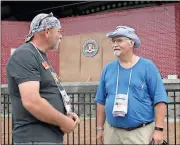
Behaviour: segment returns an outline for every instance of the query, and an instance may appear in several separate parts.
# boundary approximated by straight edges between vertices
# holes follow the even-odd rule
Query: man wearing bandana
[[[112,48],[117,59],[107,64],[104,68],[99,82],[98,89],[96,94],[97,110],[97,139],[99,144],[149,144],[153,140],[155,144],[159,144],[163,143],[163,132],[164,122],[166,111],[166,106],[168,99],[162,80],[159,70],[156,66],[151,60],[138,56],[134,54],[134,50],[140,46],[141,42],[134,29],[126,26],[117,26],[113,32],[109,32],[106,36],[111,40],[112,44]]]
[[[69,133],[73,131],[79,123],[80,121],[79,117],[75,113],[71,112],[70,107],[66,104],[69,104],[68,100],[63,101],[63,95],[61,95],[58,85],[59,81],[56,77],[54,70],[50,64],[46,55],[49,50],[53,50],[58,49],[60,43],[62,38],[61,30],[62,31],[60,22],[52,13],[48,14],[41,13],[37,15],[32,21],[30,25],[30,30],[28,35],[25,40],[26,43],[23,44],[17,48],[8,61],[7,66],[7,71],[8,85],[9,93],[12,104],[13,128],[13,132],[12,132],[14,144],[58,144],[63,144],[63,136],[65,133]]]

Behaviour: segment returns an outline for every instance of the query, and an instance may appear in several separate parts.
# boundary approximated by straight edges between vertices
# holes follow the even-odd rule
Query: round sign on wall
[[[96,55],[98,51],[99,47],[98,49],[98,45],[97,41],[90,39],[89,39],[85,41],[83,45],[83,54],[88,57],[92,57]]]

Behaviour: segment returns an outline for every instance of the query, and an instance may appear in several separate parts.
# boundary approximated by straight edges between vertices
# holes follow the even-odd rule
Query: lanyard
[[[118,82],[119,78],[119,65],[120,65],[118,61],[118,72],[117,77],[116,90],[116,97],[118,93],[118,86],[119,80]],[[129,93],[130,81],[131,83],[132,70],[132,66],[131,64],[131,69],[130,73],[128,86],[127,95],[127,97]],[[132,59],[132,61],[133,61],[133,60]],[[133,65],[133,62],[132,63]]]
[[[65,108],[67,112],[68,113],[72,111],[71,108],[70,99],[65,90],[62,86],[61,86],[59,77],[55,77],[58,79],[56,80],[52,74],[55,72],[51,64],[50,63],[51,67],[48,69],[53,77],[54,80],[57,86],[59,91],[62,96],[62,97],[64,104]],[[42,55],[36,46],[31,42],[30,42],[36,49],[43,61],[46,61],[43,57]]]

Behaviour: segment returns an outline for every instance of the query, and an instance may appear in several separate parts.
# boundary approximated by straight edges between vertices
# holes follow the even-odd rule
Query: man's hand
[[[97,144],[99,145],[103,145],[104,144],[103,139],[103,135],[104,131],[102,130],[98,130],[97,133]]]
[[[166,104],[164,102],[160,102],[156,104],[155,107],[155,126],[158,127],[163,128],[164,124],[164,122],[166,111]],[[162,144],[163,142],[163,131],[154,130],[152,134],[152,139],[154,139],[154,143],[157,144]]]
[[[74,131],[74,129],[75,129],[77,125],[76,126],[77,123],[71,118],[66,116],[66,120],[65,121],[67,125],[61,126],[60,127],[61,130],[65,133],[72,133],[70,132]]]
[[[162,144],[163,142],[163,134],[164,136],[163,132],[155,130],[154,130],[152,134],[151,140],[150,140],[151,142],[153,138],[154,142],[154,144]]]
[[[80,123],[80,118],[77,116],[78,115],[72,112],[70,112],[66,115],[70,118],[73,119],[76,124],[75,129]]]

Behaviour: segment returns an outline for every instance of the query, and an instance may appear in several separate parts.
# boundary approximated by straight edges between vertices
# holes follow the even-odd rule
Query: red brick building
[[[70,38],[67,36],[72,36],[71,39],[75,36],[84,36],[85,34],[90,36],[94,33],[99,33],[102,35],[109,31],[113,29],[118,25],[127,25],[132,27],[136,30],[142,41],[141,48],[136,50],[136,53],[144,57],[152,59],[155,62],[159,69],[163,78],[167,78],[168,75],[173,74],[180,76],[180,5],[178,2],[177,4],[173,4],[143,8],[124,10],[118,10],[109,12],[105,12],[100,14],[95,14],[84,16],[80,16],[68,18],[64,18],[60,19],[64,30],[65,40]],[[29,28],[29,22],[2,21],[1,24],[2,35],[1,44],[1,84],[7,84],[6,75],[6,64],[8,59],[10,55],[11,48],[15,48],[22,44],[26,35],[28,34]],[[66,63],[70,63],[74,61],[70,59],[70,62],[65,62],[67,61],[61,59],[59,52],[49,52],[48,55],[56,71],[61,74],[61,69],[69,69],[64,67],[60,67],[60,62]],[[108,53],[112,53],[105,47],[104,36],[101,37],[103,38],[99,40],[103,49],[105,49],[106,54],[103,53],[105,60],[109,60],[108,57]],[[69,47],[60,49],[60,53],[67,55],[63,53],[64,49],[68,49],[69,51],[74,48],[67,46]],[[79,45],[81,48],[82,42],[80,39]],[[66,79],[62,80],[66,82]],[[77,81],[76,79],[71,81]],[[101,73],[99,71],[98,75]],[[105,63],[102,64],[105,65]]]

